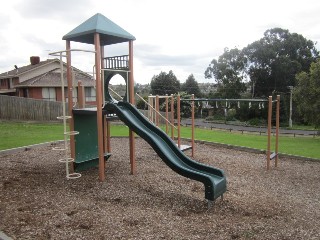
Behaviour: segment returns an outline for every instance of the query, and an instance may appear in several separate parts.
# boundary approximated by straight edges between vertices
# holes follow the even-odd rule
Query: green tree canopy
[[[194,75],[192,74],[190,74],[187,79],[185,83],[181,84],[181,91],[183,91],[190,95],[193,94],[196,96],[194,97],[201,97],[201,92],[198,83],[195,79]]]
[[[245,91],[244,81],[249,80],[251,83],[253,97],[265,97],[270,95],[274,92],[287,92],[287,86],[295,86],[295,75],[302,71],[308,72],[310,67],[311,63],[315,61],[319,54],[315,47],[313,42],[296,33],[291,33],[287,30],[279,28],[274,28],[266,31],[263,38],[250,44],[241,50],[237,49],[225,49],[223,54],[217,60],[213,59],[205,73],[205,78],[213,78],[219,83],[218,93],[222,97],[233,98],[237,97]]]
[[[295,88],[294,87],[293,97],[297,105],[297,109],[303,118],[304,121],[313,124],[318,129],[320,125],[320,59],[318,59],[316,63],[311,63],[310,74],[306,72],[301,72],[296,76],[297,84]]]
[[[286,92],[288,86],[295,86],[295,75],[302,71],[308,71],[312,62],[315,62],[316,58],[319,54],[315,47],[313,42],[296,33],[291,33],[287,30],[279,28],[274,28],[266,31],[263,38],[250,44],[245,48],[242,51],[247,61],[247,68],[246,70],[254,87],[254,96],[265,97],[272,94],[272,92]]]
[[[156,75],[152,77],[151,84],[151,94],[156,95],[164,95],[168,94],[169,95],[177,93],[180,89],[180,83],[179,81],[171,70],[170,69],[169,73],[163,72],[161,71],[159,75]]]
[[[241,93],[243,93],[246,89],[244,82],[243,83],[245,76],[245,72],[246,60],[241,50],[237,49],[237,48],[229,50],[228,48],[225,48],[223,54],[216,61],[214,58],[208,67],[205,72],[205,78],[209,79],[213,78],[217,81],[218,85],[218,89],[217,96],[224,98],[240,98]]]

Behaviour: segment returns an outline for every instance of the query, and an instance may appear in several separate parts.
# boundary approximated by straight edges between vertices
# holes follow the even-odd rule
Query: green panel
[[[99,158],[96,158],[88,161],[84,161],[79,163],[75,163],[75,170],[80,171],[86,170],[90,168],[92,168],[98,166],[99,162]],[[108,153],[104,156],[105,161],[109,159],[108,158],[112,155]]]
[[[81,110],[73,110],[74,118],[74,130],[79,132],[79,134],[75,136],[75,168],[78,170],[82,170],[96,166],[97,166],[98,162],[98,143],[97,122],[96,109],[90,109],[86,110],[81,109]]]

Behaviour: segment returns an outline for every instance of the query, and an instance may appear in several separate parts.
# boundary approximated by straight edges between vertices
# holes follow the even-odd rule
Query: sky
[[[231,49],[236,47],[241,49],[251,43],[262,38],[265,31],[272,28],[279,27],[302,35],[307,39],[317,43],[316,47],[320,51],[320,0],[293,0],[289,1],[273,0],[264,1],[250,0],[164,0],[158,1],[142,0],[17,0],[1,1],[0,16],[0,73],[14,69],[14,65],[21,66],[29,65],[30,56],[40,56],[41,61],[52,57],[48,53],[58,51],[65,50],[65,42],[62,37],[79,25],[97,13],[102,14],[134,36],[134,79],[136,83],[144,84],[149,83],[154,75],[158,75],[161,71],[168,72],[172,70],[180,82],[184,82],[191,73],[198,82],[213,82],[213,79],[205,79],[204,72],[212,60],[217,58],[223,53],[225,48]],[[86,72],[91,72],[94,64],[94,57],[92,53],[72,53],[72,65]],[[106,46],[106,56],[112,56],[128,54],[128,43]],[[94,46],[71,42],[71,48],[94,50]]]

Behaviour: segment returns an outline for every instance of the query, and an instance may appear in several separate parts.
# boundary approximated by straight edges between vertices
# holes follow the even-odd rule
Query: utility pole
[[[288,86],[288,88],[290,91],[290,106],[289,121],[289,127],[292,128],[292,100],[293,86]]]

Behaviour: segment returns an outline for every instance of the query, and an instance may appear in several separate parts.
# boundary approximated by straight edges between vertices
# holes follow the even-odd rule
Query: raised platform
[[[193,146],[187,145],[180,145],[180,150],[182,151],[186,151],[193,148],[191,147]]]

